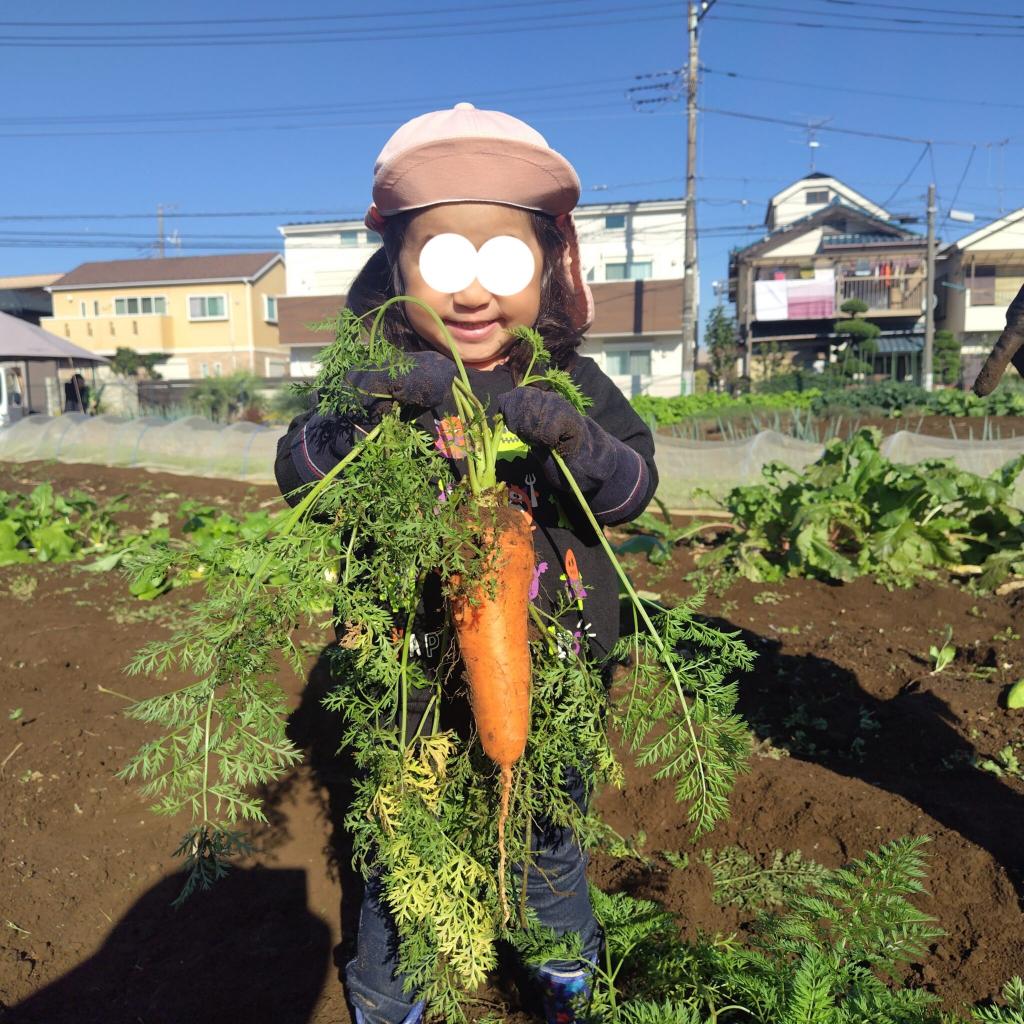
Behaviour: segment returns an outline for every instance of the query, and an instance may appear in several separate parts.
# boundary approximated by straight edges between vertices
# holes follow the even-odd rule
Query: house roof
[[[219,281],[246,281],[258,279],[276,262],[282,260],[280,253],[260,252],[165,258],[122,260],[83,263],[50,285],[51,290],[117,285],[164,284]]]
[[[62,277],[62,272],[52,274],[44,274],[22,275],[0,277],[0,290],[41,288],[51,285]]]
[[[682,298],[682,281],[678,279],[595,283],[591,287],[594,296],[595,320],[587,334],[595,337],[660,333],[676,333],[681,331]],[[327,345],[332,339],[323,332],[311,330],[308,325],[336,315],[345,305],[345,295],[326,295],[322,296],[280,297],[278,301],[279,336],[283,345]]]
[[[965,250],[991,236],[1005,229],[1024,221],[1024,207],[1017,210],[974,231],[948,246],[952,249]],[[1008,248],[1019,248],[1018,242]]]
[[[801,218],[768,232],[762,239],[747,246],[733,251],[734,256],[756,257],[799,235],[836,220],[840,217],[857,217],[872,226],[871,235],[875,237],[882,235],[903,240],[910,244],[925,244],[924,237],[874,215],[861,207],[853,205],[836,197],[827,205]]]
[[[773,207],[798,192],[805,183],[812,182],[818,185],[828,182],[833,190],[849,205],[859,208],[884,221],[890,218],[886,210],[833,176],[820,172],[814,172],[792,183],[770,197],[766,213],[765,223],[770,223]]]

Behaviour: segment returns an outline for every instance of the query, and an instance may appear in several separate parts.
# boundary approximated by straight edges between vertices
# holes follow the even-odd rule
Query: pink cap
[[[450,109],[422,114],[399,127],[381,150],[374,167],[373,200],[364,220],[368,227],[380,233],[388,216],[447,202],[492,202],[540,212],[559,218],[559,225],[566,240],[565,266],[573,285],[577,308],[573,319],[577,327],[584,330],[593,319],[593,299],[582,275],[575,229],[569,214],[580,199],[580,181],[570,162],[550,147],[542,135],[523,121],[502,112],[476,109],[472,104],[463,102]]]
[[[580,182],[571,164],[549,146],[541,134],[521,120],[499,111],[477,110],[471,103],[459,103],[452,109],[426,113],[402,125],[385,144],[374,166],[373,202],[382,217],[443,202],[466,201],[497,202],[556,215],[572,211],[580,197]]]

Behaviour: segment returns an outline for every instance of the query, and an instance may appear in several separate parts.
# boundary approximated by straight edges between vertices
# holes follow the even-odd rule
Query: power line
[[[423,104],[451,102],[461,99],[465,92],[453,91],[444,94],[365,101],[353,103],[267,107],[248,107],[183,111],[118,111],[103,113],[0,117],[0,123],[9,125],[70,124],[89,122],[134,121],[216,120],[237,117],[291,116],[327,116],[344,113],[376,112],[407,109],[414,105],[421,109]],[[591,96],[595,91],[594,87],[613,84],[626,88],[628,83],[643,77],[636,75],[522,86],[514,89],[473,91],[475,101],[488,101],[493,97],[521,96],[525,94],[542,93],[536,99],[545,98],[544,94],[568,95],[567,90],[585,91]],[[596,90],[611,92],[616,90]]]
[[[178,27],[185,25],[216,25],[269,23],[314,23],[359,20],[374,20],[384,17],[413,17],[457,13],[480,13],[481,9],[479,5],[395,11],[375,11],[362,14],[228,18],[158,20],[124,21],[62,21],[58,26],[52,21],[42,22],[20,21],[0,21],[0,27],[15,28],[29,27],[62,28]],[[592,0],[520,0],[514,3],[488,3],[486,9],[516,9],[524,7],[549,7],[553,4],[573,4],[588,3]]]
[[[861,15],[811,9],[776,6],[773,10],[782,13],[800,16],[806,15],[834,19],[842,19],[843,23],[851,21],[863,23],[867,17],[880,25],[901,24],[916,26],[928,26],[937,25],[947,27],[959,27],[974,28],[977,22],[972,19],[964,21],[948,20],[937,20],[933,18],[913,18],[896,16],[890,17],[879,15]],[[729,0],[729,7],[751,9],[764,12],[764,4],[745,2],[741,0]],[[1013,30],[1024,29],[1024,25],[1016,24],[983,26],[994,29],[1007,28]],[[964,14],[963,10],[941,12],[948,15]]]
[[[893,27],[888,25],[873,26],[819,23],[797,20],[781,20],[777,18],[764,19],[747,16],[735,16],[718,14],[715,20],[768,25],[779,27],[789,27],[846,32],[859,32],[912,35],[919,36],[941,36],[990,38],[1008,40],[1019,40],[1023,34],[1010,31],[983,31],[963,29],[949,30],[937,30]]]
[[[746,74],[747,73],[716,69],[702,66],[702,72],[734,79],[805,88],[811,88],[821,91],[837,92],[849,95],[861,95],[889,99],[899,99],[948,105],[961,105],[988,108],[998,107],[1010,109],[1024,109],[1024,103],[1013,103],[996,100],[973,100],[955,97],[915,94],[896,93],[889,90],[874,90],[843,86],[830,86],[817,82],[801,81]]]
[[[394,116],[387,119],[316,121],[308,123],[225,125],[207,127],[173,128],[158,127],[154,128],[96,129],[74,132],[48,130],[15,132],[11,131],[4,132],[4,138],[59,138],[62,142],[76,138],[154,136],[211,135],[281,132],[298,132],[331,128],[369,128],[394,127]],[[527,116],[541,115],[550,118],[552,114],[559,114],[574,120],[579,119],[580,111],[606,111],[623,109],[623,102],[606,103],[574,104],[570,107],[557,107],[547,103],[542,107],[512,108],[515,113]],[[377,112],[368,112],[367,117],[373,117]],[[536,97],[539,102],[544,97]]]
[[[967,159],[964,169],[951,202],[939,230],[941,232],[948,221],[950,212],[955,206],[960,193],[960,190],[967,175],[976,152],[976,147],[972,147]]]
[[[906,176],[896,187],[886,200],[879,204],[885,210],[896,196],[909,181],[927,154],[931,151],[931,147],[930,143],[926,143],[922,151]]]
[[[819,125],[815,130],[847,135],[923,145],[976,146],[976,142],[957,140],[932,140],[894,134],[840,127],[832,125]],[[711,114],[806,129],[804,122],[775,117],[701,106],[701,112]]]
[[[0,37],[0,47],[73,49],[130,48],[135,50],[150,48],[213,48],[222,49],[230,47],[383,42],[412,39],[445,38],[514,33],[537,33],[536,25],[524,24],[521,18],[503,21],[495,20],[472,23],[435,24],[382,33],[379,28],[353,29],[343,33],[335,31],[299,33],[277,33],[270,35],[259,33],[236,34],[220,39],[198,39],[188,36],[121,35],[108,37],[96,36],[73,39],[43,36]],[[637,17],[635,10],[659,10],[667,7],[677,12],[676,3],[654,3],[639,8],[611,7],[576,13],[561,13],[554,16],[560,21],[544,20],[544,31],[587,28],[641,22],[678,20],[678,13]],[[595,19],[593,14],[613,14],[623,12],[626,16],[617,18]]]
[[[968,12],[930,7],[874,2],[868,2],[868,0],[815,0],[817,2],[841,6],[858,8],[862,7],[879,8],[887,10],[906,10],[925,13],[952,14],[968,13],[974,18],[1004,18],[1024,20],[1024,14],[986,12],[973,10]]]

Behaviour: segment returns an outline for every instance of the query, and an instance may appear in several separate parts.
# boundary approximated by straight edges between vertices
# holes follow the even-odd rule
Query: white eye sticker
[[[527,244],[521,239],[511,236],[496,236],[485,242],[478,253],[477,276],[483,286],[493,294],[501,296],[513,295],[525,289],[533,279],[536,267],[534,255]]]
[[[419,269],[424,282],[435,291],[449,294],[462,291],[477,278],[477,251],[471,242],[463,236],[453,233],[444,233],[431,238],[421,249],[419,259]]]

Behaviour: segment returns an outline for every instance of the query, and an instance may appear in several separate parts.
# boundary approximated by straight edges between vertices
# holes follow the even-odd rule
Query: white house
[[[681,383],[682,342],[681,327],[681,284],[686,205],[680,199],[580,205],[574,213],[584,272],[595,293],[596,317],[583,351],[595,359],[626,393],[679,394]],[[282,343],[291,347],[291,376],[306,377],[316,371],[311,359],[324,344],[320,337],[311,335],[304,326],[339,309],[356,274],[380,244],[379,236],[357,220],[282,225],[279,229],[284,239],[287,295],[279,303]]]
[[[937,280],[937,326],[953,332],[961,342],[965,379],[971,379],[1005,326],[1005,310],[1024,284],[1024,207],[964,236],[947,247],[939,256]]]

